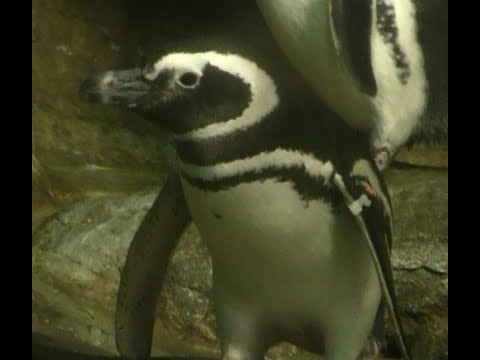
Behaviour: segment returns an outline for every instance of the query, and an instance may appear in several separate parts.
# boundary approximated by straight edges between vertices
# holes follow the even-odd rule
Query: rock
[[[399,151],[395,158],[396,161],[412,165],[429,167],[448,168],[448,145],[427,146],[427,145],[421,144],[414,146],[410,149],[408,148],[404,148]]]
[[[392,262],[402,317],[405,318],[406,331],[411,343],[414,358],[430,360],[448,358],[448,169],[429,170],[421,169],[399,170],[392,167],[386,175],[394,210],[394,245],[392,255]],[[389,335],[391,344],[393,341],[393,330],[390,323]]]
[[[130,113],[126,113],[116,109],[83,103],[78,96],[78,88],[82,80],[94,69],[122,66],[132,66],[140,61],[137,53],[138,37],[143,29],[141,18],[129,17],[128,2],[108,1],[100,6],[94,1],[74,2],[59,0],[52,1],[34,0],[32,4],[32,219],[34,228],[55,211],[84,198],[96,196],[104,192],[137,191],[145,186],[159,185],[159,175],[166,170],[166,135],[155,129],[144,120]],[[112,50],[111,43],[122,43],[120,50]],[[109,181],[105,181],[106,170],[110,171]]]
[[[35,231],[32,241],[32,329],[38,332],[45,332],[53,337],[75,336],[78,340],[101,348],[110,352],[115,352],[113,333],[113,316],[120,273],[131,239],[154,199],[159,188],[130,195],[114,196],[86,200],[58,213]],[[153,341],[158,353],[173,352],[214,352],[216,343],[211,301],[211,265],[206,249],[200,241],[195,228],[191,226],[185,233],[171,262],[164,289],[158,305],[159,318],[156,325],[158,341]]]

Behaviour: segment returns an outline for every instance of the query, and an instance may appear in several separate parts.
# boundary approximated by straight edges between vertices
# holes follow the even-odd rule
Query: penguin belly
[[[338,343],[349,341],[346,333],[352,330],[352,347],[361,347],[369,333],[376,314],[381,295],[381,291],[374,265],[365,241],[346,208],[334,212],[331,205],[321,200],[302,200],[291,183],[271,179],[240,184],[221,191],[207,191],[193,186],[184,179],[182,184],[187,202],[193,219],[212,256],[215,305],[219,337],[226,347],[235,342],[251,358],[254,351],[249,349],[260,338],[268,348],[266,337],[271,335],[272,342],[285,339],[276,338],[275,329],[294,331],[303,326],[312,326],[331,336],[317,341],[331,343],[331,347],[338,347]]]

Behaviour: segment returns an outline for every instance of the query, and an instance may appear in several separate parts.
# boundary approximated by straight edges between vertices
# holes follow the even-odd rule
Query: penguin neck
[[[291,126],[284,117],[279,116],[278,98],[274,92],[275,96],[271,98],[271,102],[262,102],[263,107],[258,107],[257,100],[253,97],[248,108],[237,118],[215,123],[189,132],[188,134],[174,135],[173,143],[180,165],[211,166],[253,156],[263,151],[278,147],[282,141],[279,132],[284,131],[287,126]]]
[[[277,105],[274,109],[248,128],[229,131],[222,131],[221,135],[206,137],[175,138],[174,142],[177,158],[177,169],[184,179],[200,189],[220,190],[240,183],[271,178],[294,183],[301,197],[318,197],[323,190],[319,186],[325,179],[329,179],[334,168],[341,173],[345,173],[347,167],[354,159],[367,151],[366,142],[361,139],[327,108],[318,103],[315,96],[296,98]],[[320,121],[312,121],[312,116],[318,117]],[[342,143],[342,150],[338,149],[337,143]]]
[[[367,96],[357,90],[351,78],[345,70],[343,61],[336,49],[330,16],[330,0],[299,0],[295,1],[287,0],[257,0],[258,5],[268,25],[281,48],[290,60],[316,92],[329,105],[345,120],[354,122],[353,127],[368,131],[372,125],[369,119],[372,109]]]

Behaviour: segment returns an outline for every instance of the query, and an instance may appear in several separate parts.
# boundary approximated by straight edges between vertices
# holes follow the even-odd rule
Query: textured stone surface
[[[386,177],[392,198],[394,210],[394,247],[392,255],[392,263],[394,267],[396,284],[402,314],[406,319],[406,331],[412,344],[412,352],[415,358],[429,360],[448,358],[448,169],[427,170],[423,169],[412,169],[408,170],[390,169]],[[390,327],[390,343],[393,336],[392,328]]]
[[[429,167],[444,168],[448,168],[448,145],[439,145],[432,148],[428,146],[420,144],[412,147],[411,149],[405,148],[401,149],[396,156],[396,160],[404,163]]]
[[[440,145],[433,147],[434,148],[424,145],[418,145],[411,148],[412,149],[405,148],[401,149],[396,156],[396,160],[404,163],[429,167],[448,168],[448,145]]]
[[[105,1],[100,7],[98,1],[51,1],[33,0],[32,5],[32,203],[33,226],[37,225],[56,210],[83,198],[91,197],[103,192],[128,191],[137,190],[146,185],[158,184],[158,174],[165,170],[165,135],[153,129],[142,119],[115,109],[82,103],[77,95],[79,84],[88,73],[94,69],[110,67],[131,66],[139,61],[137,40],[144,28],[140,19],[132,16],[128,9],[134,5],[129,2]]]

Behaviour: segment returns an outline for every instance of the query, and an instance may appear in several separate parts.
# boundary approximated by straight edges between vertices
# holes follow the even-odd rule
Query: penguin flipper
[[[379,345],[380,349],[384,347],[386,341],[385,336],[385,301],[383,297],[382,297],[377,313],[372,331],[372,336]]]
[[[397,337],[401,351],[405,360],[411,360],[406,344],[404,331],[398,311],[398,305],[394,283],[393,271],[390,259],[392,238],[391,220],[385,208],[390,204],[385,204],[382,200],[380,196],[376,196],[371,186],[366,178],[355,176],[348,177],[345,182],[339,174],[334,174],[333,179],[334,183],[343,196],[344,200],[354,217],[357,223],[365,236],[376,268],[383,295],[382,299],[389,312],[395,327]]]
[[[371,14],[372,0],[330,0],[330,24],[336,50],[344,61],[346,69],[360,90],[370,96],[374,96],[377,91],[377,87],[371,61],[371,47],[370,40],[372,19]]]
[[[115,333],[117,349],[121,355],[130,358],[148,358],[151,351],[155,308],[158,296],[162,286],[167,266],[171,255],[182,233],[191,220],[190,214],[184,198],[179,176],[175,174],[170,174],[167,179],[162,189],[144,219],[131,242],[121,276],[117,297],[115,317]]]

